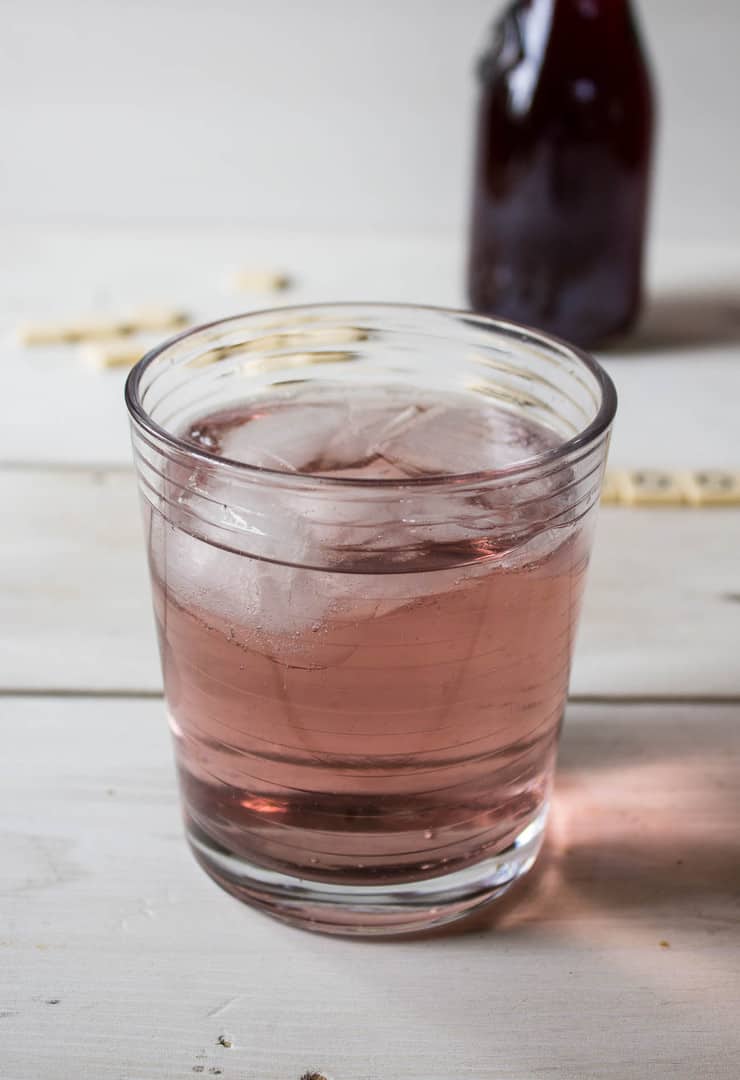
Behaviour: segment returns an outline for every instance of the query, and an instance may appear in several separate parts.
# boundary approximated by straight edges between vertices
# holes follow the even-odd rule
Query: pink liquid
[[[224,550],[150,518],[155,604],[167,696],[189,831],[198,842],[292,876],[351,884],[383,884],[447,874],[502,851],[539,815],[547,799],[566,691],[573,636],[587,557],[587,542],[576,528],[540,532],[511,552],[484,544],[486,503],[472,499],[473,530],[458,519],[413,551],[401,568],[374,545],[369,555],[352,522],[338,515],[328,569],[308,569]],[[507,464],[555,445],[553,433],[472,396],[352,388],[349,414],[345,391],[308,387],[202,418],[185,433],[193,443],[248,463],[319,475],[399,479]],[[389,548],[402,533],[399,494],[389,490],[377,532]]]

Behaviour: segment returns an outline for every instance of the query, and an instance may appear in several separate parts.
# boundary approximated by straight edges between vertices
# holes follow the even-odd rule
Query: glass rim
[[[598,441],[609,429],[616,413],[617,393],[613,381],[601,364],[588,353],[560,338],[522,324],[452,307],[381,301],[324,301],[315,303],[284,305],[244,312],[196,325],[170,337],[144,354],[128,374],[125,385],[125,402],[131,419],[153,438],[175,451],[212,465],[237,470],[239,474],[277,482],[361,489],[385,489],[483,483],[500,479],[516,478],[568,457],[573,453]],[[143,374],[155,361],[176,344],[205,331],[254,318],[333,310],[338,308],[370,309],[374,311],[425,312],[463,319],[483,329],[519,334],[520,340],[528,340],[551,349],[554,345],[569,352],[595,378],[601,398],[597,413],[586,426],[554,447],[503,467],[445,474],[395,479],[322,476],[310,473],[292,473],[284,470],[251,464],[210,452],[173,433],[153,419],[146,410],[139,395]]]

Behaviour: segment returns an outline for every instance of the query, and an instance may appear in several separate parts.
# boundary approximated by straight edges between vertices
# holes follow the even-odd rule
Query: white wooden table
[[[2,233],[0,482],[5,513],[0,538],[0,729],[0,1078],[10,1080],[152,1080],[221,1075],[226,1080],[296,1080],[308,1070],[339,1080],[644,1080],[737,1080],[740,1071],[740,510],[603,511],[573,680],[553,817],[545,852],[532,878],[476,923],[443,936],[378,944],[324,939],[274,924],[219,892],[193,863],[183,843],[165,725],[119,373],[90,374],[70,349],[21,350],[7,339],[18,319],[157,301],[185,304],[196,318],[216,317],[260,302],[223,293],[219,280],[231,264],[278,265],[295,273],[298,285],[280,301],[359,298],[459,304],[460,249],[449,236],[320,235],[214,230],[88,230],[25,228]],[[651,272],[657,303],[632,351],[605,358],[622,397],[612,464],[740,467],[740,249],[660,252]]]

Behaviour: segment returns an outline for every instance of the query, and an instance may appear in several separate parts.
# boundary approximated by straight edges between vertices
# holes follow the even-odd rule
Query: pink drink
[[[588,550],[587,537],[575,515],[558,516],[568,477],[542,478],[523,508],[515,485],[487,493],[479,488],[454,504],[419,479],[504,468],[551,449],[562,441],[550,430],[478,395],[416,388],[306,383],[275,390],[191,422],[181,437],[215,455],[290,474],[357,480],[355,486],[337,485],[337,500],[301,504],[277,558],[256,522],[254,555],[229,548],[227,531],[192,530],[187,516],[165,520],[145,502],[165,687],[191,841],[201,858],[227,856],[296,879],[374,887],[440,877],[500,855],[528,830],[540,830],[550,787]],[[223,528],[242,528],[229,504],[228,489],[201,461],[180,484],[185,509],[191,487],[224,517]],[[318,521],[325,531],[327,559],[314,569],[301,529]],[[375,485],[371,510],[348,499],[363,481],[390,480],[386,493]],[[414,488],[414,504],[404,503],[404,479]],[[421,515],[431,525],[408,541]]]

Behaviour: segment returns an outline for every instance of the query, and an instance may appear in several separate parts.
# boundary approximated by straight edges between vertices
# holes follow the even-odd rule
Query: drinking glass
[[[499,896],[531,868],[543,840],[578,614],[616,397],[612,382],[592,358],[560,341],[519,326],[455,310],[360,303],[296,307],[242,315],[188,331],[149,353],[129,375],[126,391],[140,489],[169,724],[173,735],[187,837],[197,860],[222,887],[257,908],[302,927],[344,934],[398,933],[433,926],[459,917]]]

